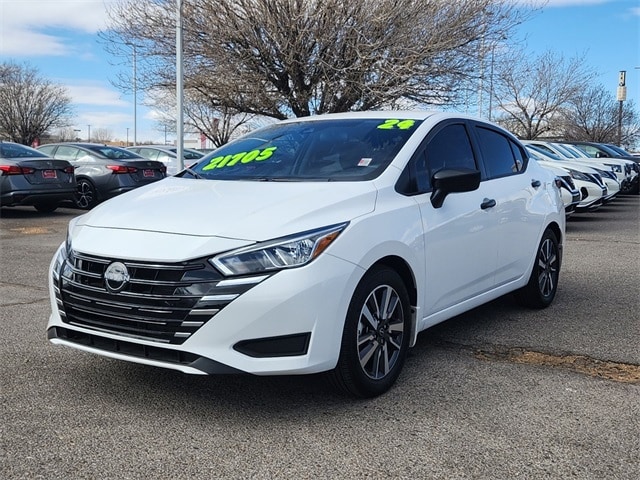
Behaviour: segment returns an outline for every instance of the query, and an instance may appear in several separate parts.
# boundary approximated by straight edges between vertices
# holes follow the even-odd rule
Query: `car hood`
[[[79,219],[78,225],[100,228],[129,230],[193,236],[216,237],[254,242],[266,240],[346,221],[373,211],[377,192],[372,182],[272,182],[199,180],[170,177],[116,197],[100,205]]]

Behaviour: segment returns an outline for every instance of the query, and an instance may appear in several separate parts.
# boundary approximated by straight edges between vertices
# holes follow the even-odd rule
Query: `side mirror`
[[[473,191],[479,187],[481,175],[479,170],[459,169],[443,169],[435,173],[432,178],[432,183],[433,189],[431,197],[431,202],[434,208],[440,208],[448,194],[455,193]]]

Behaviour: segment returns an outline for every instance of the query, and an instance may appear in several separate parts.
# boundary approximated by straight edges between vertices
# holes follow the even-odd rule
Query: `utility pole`
[[[623,103],[626,99],[626,71],[619,71],[619,82],[617,90],[617,99],[619,103],[618,116],[617,141],[618,146],[622,146],[622,125],[623,107]]]

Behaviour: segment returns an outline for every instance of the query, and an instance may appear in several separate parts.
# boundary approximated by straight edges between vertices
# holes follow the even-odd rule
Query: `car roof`
[[[104,147],[123,148],[116,145],[109,145],[101,143],[85,142],[58,142],[54,143],[47,143],[40,146],[65,146],[88,147]]]
[[[402,119],[425,120],[431,117],[440,117],[441,119],[452,118],[466,118],[474,120],[482,120],[472,116],[455,112],[446,112],[431,110],[380,110],[376,111],[347,112],[339,113],[332,113],[302,117],[289,118],[279,123],[309,122],[334,119]]]

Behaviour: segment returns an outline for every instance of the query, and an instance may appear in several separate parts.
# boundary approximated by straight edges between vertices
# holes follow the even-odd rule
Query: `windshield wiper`
[[[256,181],[263,182],[293,182],[316,181],[329,181],[329,179],[325,177],[255,177],[251,178],[246,178],[246,180]]]
[[[205,178],[190,168],[188,167],[187,167],[180,173],[182,173],[181,177],[184,177],[184,172],[188,173],[193,177],[196,179],[201,179]]]

